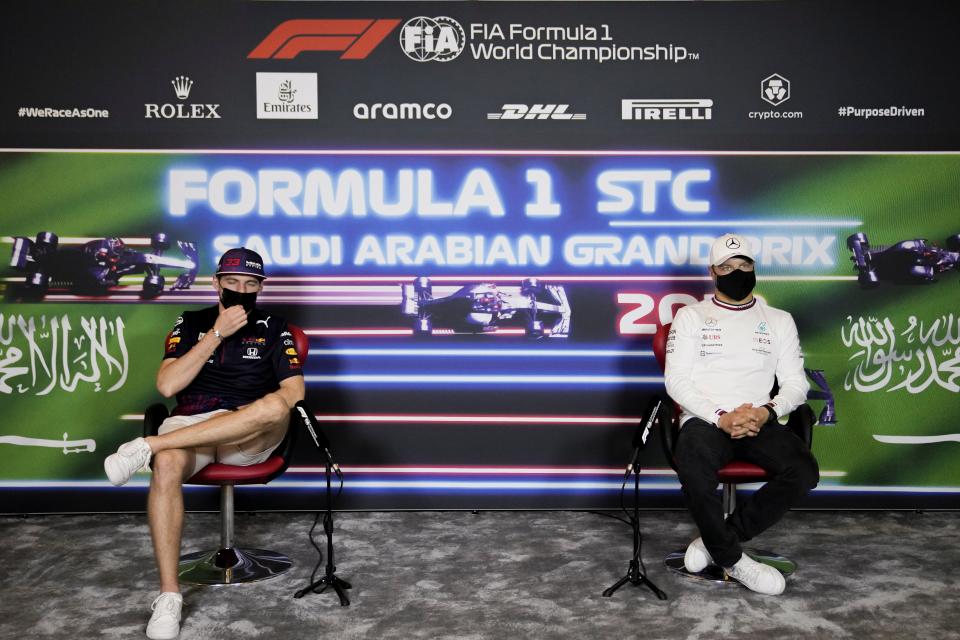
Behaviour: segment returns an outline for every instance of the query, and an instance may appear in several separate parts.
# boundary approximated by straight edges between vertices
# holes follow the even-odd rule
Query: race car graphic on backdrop
[[[413,283],[402,285],[402,299],[401,306],[403,314],[414,318],[414,335],[430,335],[439,327],[451,329],[456,333],[479,334],[494,332],[498,327],[522,325],[526,336],[533,338],[566,338],[570,334],[571,310],[564,288],[556,285],[546,285],[536,278],[525,278],[519,287],[499,287],[492,283],[481,283],[464,286],[447,296],[435,297],[432,283],[429,277],[417,277]]]
[[[806,368],[805,371],[810,380],[818,387],[809,389],[807,396],[810,400],[824,400],[824,406],[819,415],[817,424],[822,425],[837,425],[834,395],[828,384],[825,373],[822,369],[814,369]]]
[[[86,241],[78,246],[61,247],[59,238],[54,232],[42,231],[33,240],[22,236],[15,236],[10,266],[27,274],[22,286],[10,289],[13,298],[42,299],[51,288],[65,289],[79,295],[106,295],[110,289],[119,285],[121,277],[143,273],[141,297],[145,299],[158,297],[164,289],[165,279],[161,272],[163,268],[177,269],[181,271],[170,290],[187,289],[195,280],[199,266],[198,250],[193,242],[180,241],[176,243],[185,258],[177,258],[164,255],[171,246],[171,241],[165,233],[155,233],[150,239],[151,253],[142,253],[132,249],[119,236]]]
[[[951,270],[957,269],[960,264],[960,233],[946,238],[946,250],[925,239],[904,240],[888,246],[871,246],[865,233],[857,233],[847,237],[847,246],[853,254],[851,258],[858,273],[858,280],[862,288],[871,288],[877,286],[881,280],[902,284],[922,284],[936,281],[936,275]]]

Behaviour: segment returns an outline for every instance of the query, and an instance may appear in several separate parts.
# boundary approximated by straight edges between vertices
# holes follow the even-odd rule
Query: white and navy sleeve
[[[668,395],[687,412],[715,425],[724,412],[717,406],[693,383],[692,372],[697,358],[699,321],[695,312],[688,308],[682,308],[677,313],[668,336],[666,347],[665,384]]]

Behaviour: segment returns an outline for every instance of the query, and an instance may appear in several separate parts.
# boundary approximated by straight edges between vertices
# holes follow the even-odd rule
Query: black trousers
[[[679,433],[675,450],[675,460],[683,491],[704,543],[715,562],[723,567],[730,567],[738,561],[742,553],[741,542],[749,540],[779,521],[789,508],[816,486],[819,480],[819,469],[816,460],[806,445],[788,427],[775,423],[763,427],[757,436],[734,439],[714,425],[697,418],[693,418],[684,423]],[[747,499],[739,503],[733,514],[725,520],[723,516],[721,498],[717,490],[719,469],[734,459],[754,463],[766,470],[772,477],[768,482]]]

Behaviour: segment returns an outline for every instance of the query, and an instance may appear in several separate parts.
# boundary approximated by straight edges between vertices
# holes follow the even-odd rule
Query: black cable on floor
[[[632,526],[630,522],[614,514],[605,512],[597,511],[588,511],[589,514],[597,515],[614,519],[628,526]]]

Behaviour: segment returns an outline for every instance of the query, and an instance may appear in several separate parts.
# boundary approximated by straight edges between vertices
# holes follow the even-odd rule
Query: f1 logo
[[[400,19],[332,19],[326,20],[304,19],[295,19],[283,22],[271,31],[248,55],[248,59],[292,59],[301,53],[313,51],[342,51],[341,59],[364,59],[398,26]]]

